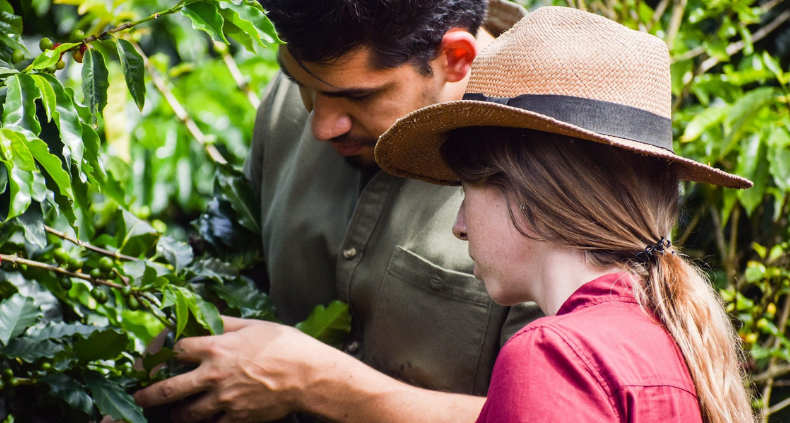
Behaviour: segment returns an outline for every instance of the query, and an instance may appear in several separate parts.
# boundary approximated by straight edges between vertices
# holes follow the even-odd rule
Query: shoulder
[[[533,343],[543,349],[548,341],[552,342],[552,355],[564,350],[566,355],[576,357],[587,372],[598,381],[604,390],[611,395],[626,386],[671,386],[694,393],[694,386],[684,359],[674,339],[663,326],[653,319],[636,303],[624,302],[598,303],[564,315],[541,319],[528,326],[513,338],[520,344]]]

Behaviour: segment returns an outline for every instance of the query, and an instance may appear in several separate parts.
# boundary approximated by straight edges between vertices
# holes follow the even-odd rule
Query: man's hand
[[[174,346],[180,360],[200,364],[195,370],[157,383],[137,392],[134,400],[143,407],[151,407],[195,396],[195,400],[176,409],[171,417],[178,422],[194,422],[220,415],[218,422],[246,422],[278,419],[302,408],[300,398],[322,365],[330,365],[332,358],[346,355],[321,343],[293,328],[273,323],[223,317],[226,332],[222,335],[182,339]]]

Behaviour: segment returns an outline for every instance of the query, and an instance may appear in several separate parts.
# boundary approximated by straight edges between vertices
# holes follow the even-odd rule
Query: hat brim
[[[677,166],[679,177],[684,180],[715,184],[727,187],[745,189],[754,185],[749,180],[680,156],[666,149],[635,141],[596,133],[534,112],[496,103],[471,100],[459,100],[429,106],[418,110],[400,119],[380,137],[375,149],[375,158],[382,170],[397,176],[419,180],[440,185],[456,185],[461,182],[441,158],[440,147],[447,139],[449,131],[467,127],[488,126],[530,129],[559,134],[609,145],[645,155],[663,158]]]

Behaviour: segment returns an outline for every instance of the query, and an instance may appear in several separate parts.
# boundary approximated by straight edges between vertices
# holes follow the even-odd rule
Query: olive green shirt
[[[344,350],[380,371],[411,384],[435,390],[480,395],[487,392],[494,361],[502,344],[516,331],[542,314],[534,302],[506,308],[493,303],[481,282],[471,275],[472,265],[466,243],[454,238],[451,229],[462,198],[461,188],[438,186],[377,172],[372,175],[351,167],[325,142],[314,140],[297,86],[279,74],[269,84],[258,111],[251,151],[244,170],[262,200],[262,241],[272,301],[281,320],[291,325],[306,318],[315,306],[339,299],[350,304],[354,328]],[[485,28],[497,36],[526,13],[513,3],[491,1],[488,21],[501,25]]]

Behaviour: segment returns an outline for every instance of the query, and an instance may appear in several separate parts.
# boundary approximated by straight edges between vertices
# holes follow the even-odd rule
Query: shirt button
[[[360,345],[358,341],[352,341],[345,347],[346,352],[352,354],[358,351]]]
[[[357,254],[357,252],[355,248],[354,247],[350,247],[350,248],[343,250],[343,257],[348,260],[350,260],[354,258]]]

